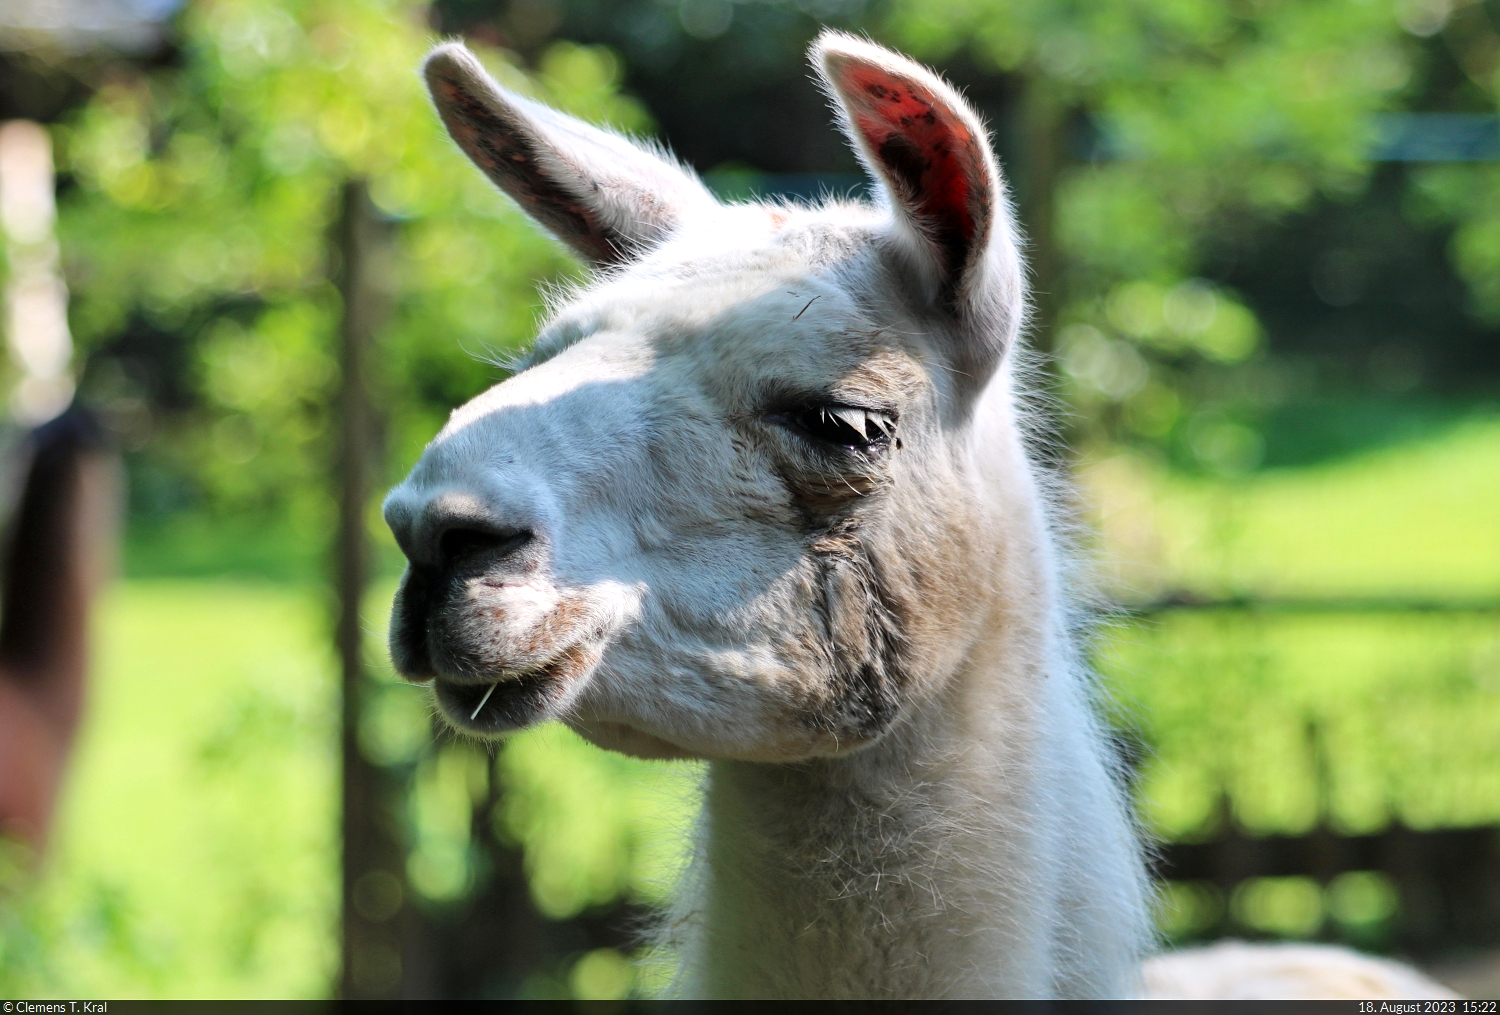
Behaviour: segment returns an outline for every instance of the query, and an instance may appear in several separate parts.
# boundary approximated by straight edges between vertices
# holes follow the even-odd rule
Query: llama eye
[[[807,408],[793,415],[792,419],[805,433],[819,441],[848,448],[863,449],[891,442],[896,422],[892,415],[874,410],[838,405],[819,405]]]

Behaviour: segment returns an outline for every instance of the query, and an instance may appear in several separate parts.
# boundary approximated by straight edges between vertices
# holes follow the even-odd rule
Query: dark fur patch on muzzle
[[[816,605],[829,656],[829,683],[821,699],[810,707],[809,720],[814,729],[858,742],[874,740],[897,719],[909,680],[903,663],[907,644],[900,607],[851,525],[846,523],[813,539],[811,547],[817,565],[821,594]]]
[[[414,681],[424,681],[433,677],[434,673],[427,643],[428,617],[433,605],[433,577],[424,569],[409,566],[403,576],[393,603],[389,632],[389,647],[394,667],[401,676]]]

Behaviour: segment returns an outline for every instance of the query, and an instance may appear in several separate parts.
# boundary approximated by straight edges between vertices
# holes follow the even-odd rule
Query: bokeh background
[[[985,114],[1014,189],[1039,292],[1037,333],[1066,451],[1041,449],[1077,476],[1080,532],[1104,618],[1093,649],[1145,821],[1162,845],[1160,928],[1173,943],[1227,936],[1338,940],[1423,961],[1462,989],[1483,990],[1500,933],[1500,4],[1493,0],[308,0],[9,0],[0,10],[0,118],[44,124],[56,170],[56,226],[79,398],[106,419],[127,461],[128,503],[119,574],[100,610],[89,709],[47,855],[0,842],[0,994],[141,997],[471,996],[612,998],[648,995],[671,957],[641,953],[632,933],[665,896],[689,832],[699,770],[603,754],[554,726],[486,747],[438,731],[422,691],[393,679],[381,643],[400,558],[378,517],[379,492],[402,476],[452,407],[505,376],[494,363],[533,334],[545,290],[581,276],[443,137],[415,73],[427,45],[462,34],[503,82],[592,121],[667,142],[726,198],[860,192],[864,185],[805,67],[804,48],[823,24],[865,32],[941,68]],[[363,844],[341,868],[341,800]],[[338,553],[340,531],[366,547],[363,569]],[[6,390],[25,389],[25,357],[12,354]],[[350,454],[362,462],[350,509]]]

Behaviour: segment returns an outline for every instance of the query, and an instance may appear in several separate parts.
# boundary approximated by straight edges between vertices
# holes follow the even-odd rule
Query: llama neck
[[[690,996],[768,998],[1084,997],[1130,996],[1147,930],[1141,856],[1079,673],[1045,665],[1034,652],[1016,652],[962,673],[947,696],[861,753],[791,765],[716,762],[709,772],[699,856],[677,916],[685,963],[681,990]]]

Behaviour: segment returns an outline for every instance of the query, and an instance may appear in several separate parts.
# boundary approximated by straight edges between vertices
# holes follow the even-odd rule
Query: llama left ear
[[[452,137],[486,175],[536,221],[595,267],[619,264],[660,243],[689,219],[712,216],[718,204],[697,178],[669,157],[501,88],[474,55],[460,43],[450,42],[434,48],[423,68],[435,106]]]
[[[996,282],[1019,303],[1019,273],[1008,198],[982,122],[956,91],[935,74],[910,59],[850,35],[826,30],[813,45],[811,57],[832,97],[847,134],[872,177],[888,196],[899,227],[914,245],[938,297],[960,313],[983,312]]]

